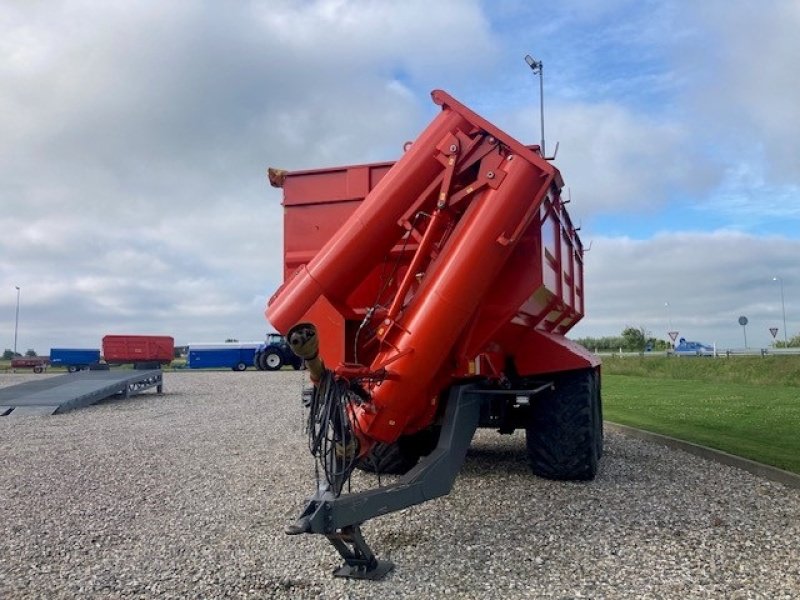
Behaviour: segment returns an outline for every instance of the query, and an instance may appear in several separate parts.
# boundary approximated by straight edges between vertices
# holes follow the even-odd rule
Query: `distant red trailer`
[[[20,368],[32,368],[35,373],[40,373],[44,371],[49,364],[49,359],[46,357],[19,357],[17,358],[13,358],[11,362],[11,368],[15,369]]]
[[[102,340],[103,359],[109,364],[118,364],[156,362],[163,364],[168,364],[174,359],[174,339],[170,336],[124,335],[105,335]]]

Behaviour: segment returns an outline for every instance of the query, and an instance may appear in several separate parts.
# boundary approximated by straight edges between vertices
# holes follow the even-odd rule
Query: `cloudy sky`
[[[800,333],[800,4],[794,0],[608,1],[459,0],[384,2],[361,0],[270,0],[246,2],[0,0],[0,349],[13,347],[17,286],[21,287],[18,351],[64,346],[97,347],[105,333],[169,333],[180,343],[259,339],[270,328],[263,315],[264,302],[281,282],[281,192],[267,186],[266,166],[298,169],[394,159],[437,112],[428,92],[441,87],[525,143],[539,141],[538,82],[522,59],[528,52],[544,62],[547,148],[560,144],[556,161],[572,194],[571,212],[589,251],[586,257],[587,315],[573,335],[616,335],[627,325],[646,328],[661,338],[672,327],[685,337],[732,347],[744,345],[738,316],[747,315],[749,345],[768,346],[771,326],[783,328],[779,276],[783,282],[789,335]]]

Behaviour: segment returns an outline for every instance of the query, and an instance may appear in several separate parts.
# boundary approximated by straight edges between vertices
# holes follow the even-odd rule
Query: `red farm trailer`
[[[50,363],[49,358],[47,357],[17,357],[12,359],[10,365],[12,369],[32,369],[34,373],[41,373],[46,370]]]
[[[166,336],[138,335],[105,335],[102,340],[102,352],[105,362],[109,364],[142,364],[151,363],[168,364],[174,359],[174,337]]]
[[[541,154],[538,146],[523,145],[442,91],[433,91],[433,101],[443,109],[397,162],[291,172],[270,169],[270,183],[283,188],[284,226],[284,283],[270,299],[265,315],[307,365],[314,385],[305,392],[310,447],[321,474],[315,493],[287,534],[314,533],[326,536],[346,561],[336,576],[377,579],[393,568],[390,562],[377,559],[360,534],[361,522],[450,492],[476,427],[490,427],[506,434],[524,428],[532,472],[551,479],[594,479],[603,447],[599,360],[564,336],[584,315],[583,247],[561,199],[562,176]],[[342,493],[354,468],[403,474],[398,483],[362,492]]]

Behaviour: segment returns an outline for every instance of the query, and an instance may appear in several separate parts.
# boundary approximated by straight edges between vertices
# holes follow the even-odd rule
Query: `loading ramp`
[[[45,415],[57,414],[95,404],[105,399],[116,396],[127,398],[155,387],[158,394],[163,392],[162,370],[157,370],[126,370],[84,371],[39,379],[0,389],[0,416]]]

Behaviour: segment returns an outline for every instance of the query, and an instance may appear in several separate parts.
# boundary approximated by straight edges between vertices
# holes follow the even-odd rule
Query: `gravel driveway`
[[[524,460],[524,435],[501,436],[487,430],[478,433],[451,495],[368,523],[362,529],[377,555],[393,559],[397,568],[384,582],[336,580],[329,573],[342,562],[323,536],[284,536],[282,527],[296,517],[313,485],[313,464],[307,453],[298,396],[305,377],[302,372],[166,372],[164,396],[150,393],[56,416],[0,418],[0,598],[230,598],[769,598],[800,598],[800,493],[734,469],[617,434],[608,434],[599,478],[589,484],[546,481],[529,474]],[[32,376],[0,374],[0,387]],[[374,479],[362,474],[357,485],[374,485]]]

